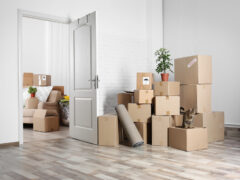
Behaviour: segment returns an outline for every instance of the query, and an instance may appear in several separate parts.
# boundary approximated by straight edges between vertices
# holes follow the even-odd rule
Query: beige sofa
[[[61,92],[57,90],[52,90],[48,98],[47,102],[38,102],[38,100],[29,98],[30,99],[27,99],[25,104],[26,104],[25,108],[23,110],[23,123],[28,124],[33,124],[33,118],[34,114],[37,109],[46,109],[47,111],[46,116],[59,116],[59,107],[58,103],[61,98]]]

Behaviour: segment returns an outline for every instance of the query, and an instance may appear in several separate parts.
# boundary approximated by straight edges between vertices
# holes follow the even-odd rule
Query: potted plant
[[[157,64],[156,71],[159,75],[161,73],[162,82],[163,81],[168,81],[169,75],[169,73],[167,73],[167,69],[168,70],[171,72],[173,72],[171,68],[172,65],[173,67],[173,64],[169,61],[171,61],[170,57],[170,53],[167,49],[163,48],[161,48],[155,52],[156,57],[157,56],[156,62]]]
[[[35,97],[36,91],[37,93],[37,88],[35,88],[31,86],[30,86],[28,90],[28,93],[31,94],[31,97]]]

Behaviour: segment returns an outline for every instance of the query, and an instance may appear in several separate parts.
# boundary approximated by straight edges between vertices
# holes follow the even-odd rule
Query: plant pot
[[[161,75],[162,81],[168,81],[169,75],[169,73],[162,73]]]
[[[35,93],[31,93],[31,97],[35,97]]]

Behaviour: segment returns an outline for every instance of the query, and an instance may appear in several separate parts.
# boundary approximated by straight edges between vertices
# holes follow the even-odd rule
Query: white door
[[[70,93],[70,136],[79,140],[91,143],[96,144],[98,143],[97,132],[97,113],[96,90],[98,87],[98,77],[96,73],[96,16],[95,12],[94,12],[71,23],[70,28]]]

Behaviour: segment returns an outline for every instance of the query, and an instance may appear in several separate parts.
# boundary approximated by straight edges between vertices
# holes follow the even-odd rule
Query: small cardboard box
[[[133,93],[119,93],[118,96],[118,104],[124,104],[127,110],[128,106],[128,103],[133,103],[134,97]]]
[[[33,83],[34,86],[51,86],[51,77],[50,75],[40,74],[34,74]]]
[[[154,98],[153,91],[154,90],[135,90],[134,93],[134,102],[140,104],[152,104],[153,96]]]
[[[153,74],[151,73],[137,73],[137,90],[152,90],[153,78]]]
[[[151,144],[151,123],[135,122],[135,125],[144,141],[144,144]]]
[[[128,111],[130,116],[134,122],[150,122],[151,120],[151,104],[143,104],[139,105],[135,103],[129,103],[128,106]]]
[[[208,141],[207,128],[195,128],[187,129],[174,127],[170,127],[168,130],[169,134],[169,146],[174,148],[186,151],[192,151],[196,150],[207,149],[208,145]]]
[[[105,114],[107,115],[99,116],[98,119],[98,134],[99,142],[98,140],[99,145],[104,146],[115,146],[115,147],[119,145],[119,138],[118,119],[116,115]]]
[[[34,77],[33,73],[24,73],[23,76],[23,86],[33,86],[33,75]]]
[[[183,115],[172,115],[172,127],[178,127],[182,126],[183,120]]]
[[[181,95],[180,96],[181,107],[182,107],[186,110],[190,108],[195,108],[197,113],[201,113],[210,112],[212,111],[211,104],[211,85],[181,85],[180,92]]]
[[[224,139],[224,112],[211,112],[209,113],[197,114],[194,118],[193,122],[193,126],[196,127],[205,127],[207,128],[208,136],[208,142],[223,141]]]
[[[156,96],[155,99],[155,115],[180,115],[180,97],[178,96]]]
[[[197,56],[193,56],[180,58],[175,59],[175,79],[176,81],[180,81],[181,84],[211,84],[212,82],[212,58],[211,56],[201,55],[195,55]]]
[[[154,95],[157,96],[179,96],[180,94],[180,82],[172,81],[163,81],[159,82],[154,82]]]
[[[153,114],[152,119],[152,145],[168,146],[168,128],[171,127],[171,116],[154,116]]]
[[[59,116],[47,116],[47,110],[41,109],[37,109],[34,114],[33,117],[33,130],[36,131],[44,132],[57,131],[59,130]]]

